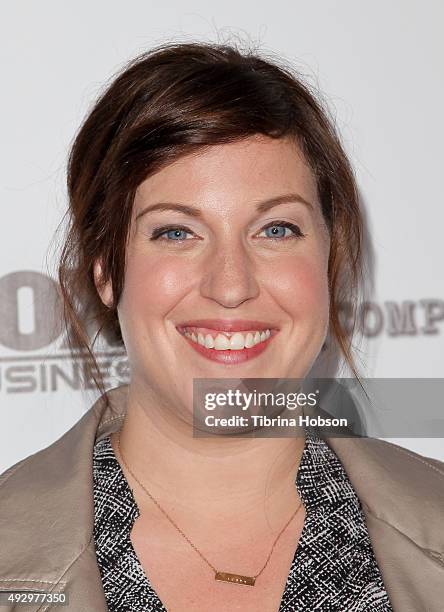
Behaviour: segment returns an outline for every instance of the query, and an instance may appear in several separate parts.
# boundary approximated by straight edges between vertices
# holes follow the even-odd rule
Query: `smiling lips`
[[[227,364],[236,364],[250,359],[262,353],[278,330],[269,325],[253,321],[236,321],[204,320],[188,322],[177,327],[181,335],[186,338],[191,347],[206,358]]]

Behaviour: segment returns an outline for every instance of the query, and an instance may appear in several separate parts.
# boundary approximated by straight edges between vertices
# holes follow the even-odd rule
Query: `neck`
[[[131,471],[165,509],[173,508],[183,516],[199,516],[205,514],[233,524],[233,517],[239,517],[239,521],[257,517],[259,508],[265,508],[266,522],[271,527],[276,529],[300,501],[295,486],[295,481],[304,445],[304,437],[286,438],[231,438],[217,435],[210,438],[197,438],[192,436],[192,425],[174,414],[173,410],[157,402],[142,403],[130,390],[127,414],[119,436],[121,454]],[[141,511],[151,508],[153,503],[123,465],[124,472],[130,483]],[[116,435],[112,444],[116,452]]]

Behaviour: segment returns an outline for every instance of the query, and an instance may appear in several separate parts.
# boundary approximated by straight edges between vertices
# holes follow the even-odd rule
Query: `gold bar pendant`
[[[219,571],[215,573],[215,579],[221,581],[229,582],[235,584],[250,586],[255,586],[255,577],[246,576],[225,572],[219,572]]]

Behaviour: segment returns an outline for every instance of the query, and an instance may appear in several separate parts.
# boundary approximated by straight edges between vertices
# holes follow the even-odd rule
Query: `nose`
[[[244,245],[240,243],[235,244],[231,241],[227,241],[222,247],[219,243],[206,260],[204,265],[205,269],[200,286],[200,292],[203,297],[208,298],[227,308],[234,308],[249,300],[253,299],[259,295],[259,285],[256,277],[254,263]]]

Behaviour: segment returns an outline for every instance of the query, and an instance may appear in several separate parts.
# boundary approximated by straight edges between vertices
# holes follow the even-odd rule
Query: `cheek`
[[[279,270],[275,270],[268,280],[268,284],[284,310],[296,318],[312,319],[318,321],[321,317],[323,321],[328,318],[329,298],[327,270],[322,259],[318,258],[290,258],[279,266]]]
[[[128,259],[125,277],[125,284],[121,304],[123,308],[129,307],[132,313],[138,313],[145,316],[156,313],[163,314],[175,305],[187,290],[188,279],[190,279],[189,266],[178,258],[173,259],[168,257],[162,258],[157,257],[154,266],[151,258],[136,255]]]

